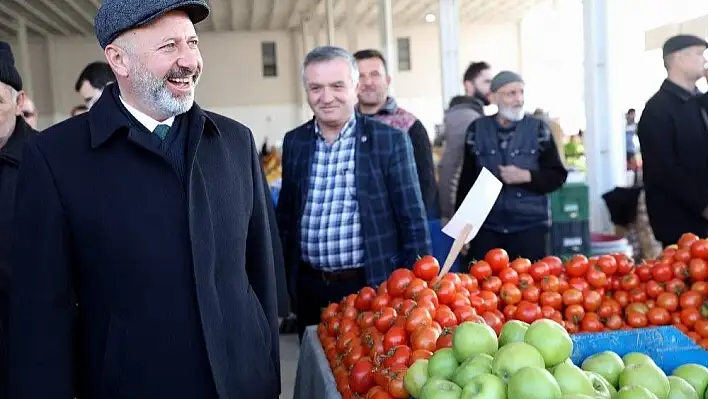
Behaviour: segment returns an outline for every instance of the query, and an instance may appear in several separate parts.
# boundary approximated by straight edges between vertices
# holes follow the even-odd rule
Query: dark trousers
[[[502,248],[506,250],[511,260],[521,257],[527,258],[533,261],[539,260],[548,255],[548,248],[549,228],[546,226],[540,226],[513,233],[502,233],[483,228],[479,232],[477,236],[472,240],[465,261],[468,264],[473,261],[483,260],[487,252],[495,248]]]
[[[301,339],[307,326],[319,324],[322,310],[333,302],[338,302],[348,295],[357,292],[366,285],[365,272],[363,268],[339,273],[330,273],[319,271],[308,265],[300,265],[297,277],[295,305],[299,338]]]

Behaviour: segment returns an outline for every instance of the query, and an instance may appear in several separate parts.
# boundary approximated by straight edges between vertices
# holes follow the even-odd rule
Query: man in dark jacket
[[[543,121],[524,113],[524,82],[518,74],[504,70],[495,76],[491,84],[492,97],[499,109],[496,115],[479,118],[470,125],[467,134],[464,158],[457,197],[457,207],[459,207],[483,168],[487,169],[503,182],[503,188],[487,219],[474,239],[467,254],[467,261],[483,259],[488,250],[499,247],[506,249],[511,259],[522,257],[537,260],[547,255],[547,240],[550,223],[550,215],[547,194],[561,187],[568,174],[560,159],[549,127]]]
[[[194,24],[209,16],[208,4],[201,0],[104,0],[95,18],[96,33],[106,57],[117,78],[88,113],[66,120],[34,138],[26,147],[17,186],[10,327],[10,399],[83,398],[198,398],[203,399],[278,398],[280,392],[275,263],[279,263],[272,247],[278,233],[270,216],[274,214],[252,134],[248,128],[223,116],[202,110],[194,101],[194,91],[203,67]]]
[[[389,96],[389,87],[391,78],[388,74],[387,65],[383,55],[377,50],[368,49],[356,52],[354,56],[357,61],[360,75],[359,80],[360,89],[358,95],[358,111],[364,114],[408,133],[412,144],[421,193],[428,217],[432,219],[439,217],[438,191],[432,154],[432,148],[429,135],[420,120],[410,112],[399,106],[393,97]]]
[[[282,183],[277,212],[290,288],[293,295],[300,337],[307,326],[319,323],[321,310],[329,304],[368,285],[375,286],[386,280],[395,268],[412,266],[418,256],[430,254],[430,240],[409,135],[378,121],[355,113],[356,91],[358,77],[357,65],[352,55],[340,48],[328,46],[314,49],[305,57],[303,81],[315,118],[287,133],[283,141]]]
[[[464,153],[464,146],[467,129],[473,121],[484,115],[484,106],[489,104],[488,96],[492,77],[490,65],[485,62],[474,62],[469,66],[464,75],[463,80],[466,95],[454,99],[445,114],[444,123],[444,152],[439,164],[439,185],[441,216],[444,223],[452,217],[455,209],[456,195]]]
[[[704,39],[689,35],[677,35],[667,40],[663,46],[664,64],[669,75],[657,93],[647,102],[637,127],[637,133],[640,143],[644,171],[643,175],[649,219],[656,238],[665,246],[676,243],[683,233],[690,232],[702,236],[708,235],[708,186],[690,172],[694,167],[685,167],[686,163],[696,162],[690,159],[698,154],[700,159],[705,159],[705,153],[699,145],[684,147],[678,145],[679,142],[689,142],[703,139],[694,135],[701,130],[701,125],[687,125],[687,121],[680,118],[679,113],[698,111],[695,105],[689,105],[698,93],[696,82],[704,75],[706,59],[703,55],[708,45]],[[695,118],[689,119],[695,122],[701,121]],[[688,106],[693,110],[684,110]]]
[[[14,65],[14,59],[10,46],[4,42],[0,42],[0,398],[7,398],[7,336],[10,274],[11,276],[10,261],[11,235],[15,193],[15,184],[22,157],[22,148],[28,138],[36,132],[27,124],[22,116],[22,106],[25,96],[22,90],[22,81],[20,75]]]

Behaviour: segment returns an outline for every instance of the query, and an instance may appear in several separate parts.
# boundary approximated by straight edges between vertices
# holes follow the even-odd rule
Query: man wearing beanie
[[[186,398],[213,399],[259,398],[278,399],[280,391],[276,281],[283,270],[274,212],[251,131],[238,122],[200,108],[193,100],[203,65],[194,25],[208,17],[209,8],[206,0],[103,0],[95,19],[96,35],[116,78],[87,113],[66,120],[28,141],[18,179],[14,233],[9,362],[11,399],[86,398],[136,399]]]
[[[26,124],[22,116],[22,107],[25,96],[22,90],[22,80],[14,64],[14,59],[10,46],[6,43],[0,41],[0,205],[0,261],[0,397],[7,397],[7,337],[9,302],[10,260],[11,226],[13,216],[15,185],[22,157],[22,148],[29,137],[35,133],[33,129]]]
[[[657,93],[647,101],[638,124],[637,133],[640,143],[644,171],[643,175],[648,215],[656,238],[665,246],[676,243],[683,233],[690,232],[702,236],[708,235],[708,185],[703,178],[708,171],[705,161],[708,152],[703,144],[705,137],[702,133],[704,120],[698,112],[696,83],[704,74],[706,61],[704,54],[708,44],[704,39],[690,35],[678,35],[668,39],[663,46],[664,64],[668,74]]]
[[[498,106],[498,114],[491,116],[484,116],[474,121],[467,130],[464,157],[457,195],[457,209],[459,207],[483,168],[487,169],[503,182],[503,188],[492,210],[478,234],[472,241],[466,256],[467,261],[482,260],[489,250],[500,247],[506,249],[510,258],[525,257],[533,261],[543,258],[547,253],[547,239],[549,231],[550,219],[547,195],[562,186],[568,174],[560,158],[549,127],[545,122],[524,112],[524,82],[520,75],[510,71],[502,71],[493,78],[490,87],[492,102]]]

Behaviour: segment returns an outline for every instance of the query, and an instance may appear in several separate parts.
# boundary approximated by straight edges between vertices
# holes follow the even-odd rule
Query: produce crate
[[[589,190],[587,185],[583,183],[568,183],[561,188],[550,195],[551,215],[553,222],[589,221]]]
[[[562,222],[554,222],[551,226],[549,245],[549,253],[554,254],[562,258],[570,256],[574,254],[582,254],[589,255],[591,248],[591,237],[589,225],[589,221],[585,220],[580,221]]]
[[[665,373],[669,374],[676,368],[684,364],[693,363],[708,365],[708,352],[700,347],[678,329],[672,326],[657,327],[597,333],[581,333],[572,335],[574,347],[571,359],[575,365],[579,365],[588,357],[601,351],[612,351],[621,356],[631,352],[639,352],[650,356]]]

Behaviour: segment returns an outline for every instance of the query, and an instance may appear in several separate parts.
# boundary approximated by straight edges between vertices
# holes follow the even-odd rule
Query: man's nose
[[[198,68],[201,58],[199,51],[194,49],[189,48],[181,49],[181,54],[177,61],[177,65],[183,68],[187,68],[194,71]]]

